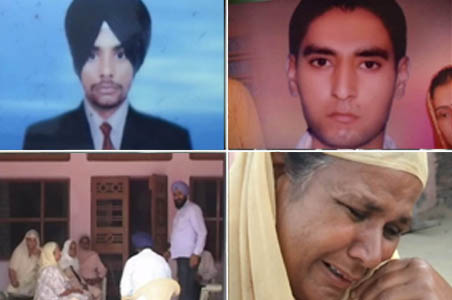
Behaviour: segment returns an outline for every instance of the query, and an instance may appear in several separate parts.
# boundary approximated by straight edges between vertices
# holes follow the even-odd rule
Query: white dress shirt
[[[94,149],[98,150],[102,150],[104,136],[100,128],[103,122],[108,122],[112,128],[110,134],[110,138],[116,151],[120,149],[129,105],[127,99],[123,102],[115,112],[105,121],[93,108],[91,103],[85,99],[84,102],[84,109],[86,114],[90,129],[91,135],[94,145]]]
[[[171,237],[171,258],[176,258],[183,257],[188,258],[193,254],[200,255],[204,249],[207,232],[202,212],[199,206],[187,200],[183,207],[178,210],[173,221]]]
[[[124,267],[120,283],[120,292],[122,297],[132,295],[141,287],[153,280],[163,278],[171,278],[171,271],[168,264],[164,258],[150,249],[148,248],[141,251],[137,254],[128,259]]]
[[[302,136],[298,142],[296,146],[296,149],[312,149],[312,146],[313,140],[312,136],[307,130]],[[397,149],[397,146],[393,139],[389,136],[385,134],[384,136],[383,149],[391,150],[396,149]]]

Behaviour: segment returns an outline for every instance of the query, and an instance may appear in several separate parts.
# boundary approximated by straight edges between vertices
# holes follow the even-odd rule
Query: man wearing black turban
[[[83,86],[85,98],[79,107],[52,119],[39,122],[27,128],[24,145],[24,149],[46,150],[97,149],[111,150],[115,149],[168,150],[191,150],[191,144],[188,131],[167,121],[138,112],[128,104],[127,97],[134,77],[143,63],[150,42],[151,32],[151,17],[145,5],[139,0],[73,0],[66,14],[65,29],[73,60],[74,68]]]

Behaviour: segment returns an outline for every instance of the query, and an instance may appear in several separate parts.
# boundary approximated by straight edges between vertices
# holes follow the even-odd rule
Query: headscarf
[[[389,168],[409,173],[417,177],[421,182],[424,189],[428,178],[428,164],[426,152],[415,151],[411,152],[386,152],[382,151],[380,152],[325,152],[325,154],[343,159],[376,166]]]
[[[260,299],[293,299],[288,277],[283,260],[276,229],[276,206],[273,171],[270,153],[258,152],[248,153],[242,152],[237,154],[230,170],[229,201],[229,281],[229,294],[231,299],[245,300]],[[378,160],[382,160],[380,166],[394,168],[408,172],[418,177],[421,182],[425,182],[427,177],[427,161],[426,154],[416,155],[413,151],[396,157],[390,152],[372,152],[362,153],[353,152],[345,159],[376,165]],[[404,167],[410,161],[418,167]],[[363,159],[366,155],[369,159],[366,163]]]
[[[189,194],[189,188],[187,184],[185,182],[181,181],[177,181],[172,184],[171,189],[173,193],[176,191],[180,191],[183,195],[188,196]]]
[[[62,252],[62,256],[60,262],[59,260],[59,265],[62,270],[64,270],[69,267],[72,266],[77,273],[80,269],[78,257],[73,257],[69,255],[69,251],[72,243],[78,244],[73,240],[67,240],[64,244]]]
[[[74,67],[79,77],[83,67],[88,59],[103,22],[107,23],[124,48],[126,57],[129,59],[136,73],[143,63],[150,42],[151,34],[151,17],[146,7],[141,0],[74,0],[69,7],[66,15],[65,24],[66,35],[70,46]]]
[[[147,233],[143,232],[138,232],[132,235],[132,242],[135,248],[138,249],[150,248],[153,245],[151,236]]]
[[[78,255],[79,263],[82,264],[91,256],[95,254],[94,251],[90,250],[91,249],[86,250],[81,247],[78,244]],[[90,237],[88,235],[84,234],[79,239],[79,243],[82,238],[86,238],[90,239]]]
[[[26,238],[32,238],[36,239],[36,247],[39,248],[40,246],[40,240],[39,235],[37,231],[33,229],[27,231],[23,239],[15,249],[13,253],[10,261],[9,268],[15,270],[19,283],[19,287],[15,288],[10,283],[6,291],[13,293],[24,295],[32,295],[34,291],[35,286],[37,277],[38,263],[39,258],[35,255],[30,256],[26,242]]]
[[[228,79],[228,144],[230,149],[260,149],[265,148],[263,135],[258,113],[256,108],[255,101],[252,96],[243,83],[230,77]]]
[[[429,113],[429,117],[432,123],[434,131],[435,148],[448,149],[452,149],[452,145],[448,143],[439,127],[433,103],[434,100],[433,97],[434,90],[438,87],[448,83],[452,80],[451,76],[452,72],[452,65],[445,67],[438,72],[433,78],[430,85],[427,97],[427,109]]]
[[[54,253],[55,249],[59,248],[58,247],[57,243],[53,242],[47,242],[42,249],[40,259],[39,266],[40,264],[40,270],[42,270],[47,267],[54,266],[58,266],[58,263],[55,258]]]

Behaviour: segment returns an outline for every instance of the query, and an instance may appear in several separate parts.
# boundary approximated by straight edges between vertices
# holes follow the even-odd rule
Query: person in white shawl
[[[94,300],[100,299],[101,292],[100,289],[94,286],[88,286],[80,274],[80,266],[77,254],[78,250],[77,247],[77,243],[73,240],[67,240],[64,244],[62,252],[62,257],[59,263],[60,268],[64,273],[70,281],[72,286],[79,289],[83,289],[89,292]]]
[[[40,252],[40,241],[38,232],[32,229],[27,232],[21,242],[16,248],[13,253],[10,262],[8,272],[10,283],[7,288],[7,292],[13,295],[33,297],[37,278],[38,268],[38,263]]]

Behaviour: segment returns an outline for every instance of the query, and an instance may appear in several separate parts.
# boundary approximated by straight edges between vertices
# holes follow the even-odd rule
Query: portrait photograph
[[[184,3],[171,4],[165,1],[135,0],[131,1],[77,0],[50,1],[34,0],[0,2],[0,33],[4,38],[0,52],[2,64],[0,75],[1,88],[0,97],[0,150],[159,150],[224,149],[224,87],[224,4],[220,1],[197,0]],[[111,124],[104,124],[107,119]]]
[[[452,45],[452,2],[448,0],[321,1],[307,0],[273,0],[269,1],[235,1],[228,6],[229,145],[229,149],[424,149],[451,148],[452,138],[448,116],[440,111],[440,107],[451,103],[452,77]]]

